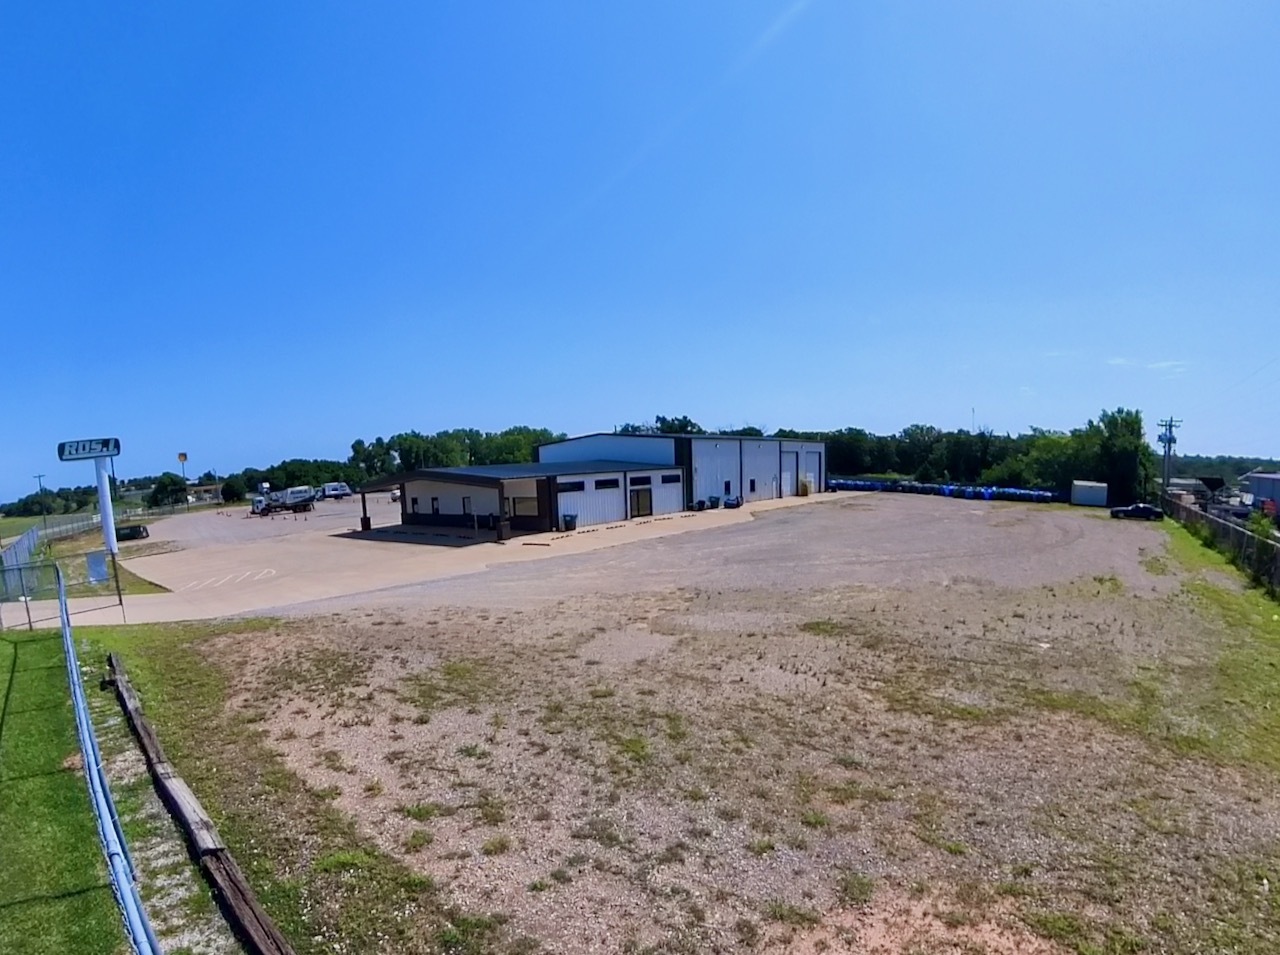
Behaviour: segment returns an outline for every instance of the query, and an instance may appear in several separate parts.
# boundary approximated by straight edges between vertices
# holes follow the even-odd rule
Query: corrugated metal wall
[[[653,477],[653,515],[658,515],[678,513],[684,510],[684,498],[683,475],[676,472],[682,479],[679,483],[661,484],[661,474],[666,473],[670,474],[674,472],[654,472]]]
[[[562,519],[565,514],[576,514],[579,527],[625,520],[627,511],[626,492],[622,473],[566,476],[559,477],[559,484],[582,482],[585,486],[583,491],[558,492],[558,509]],[[617,481],[618,488],[597,489],[595,485],[601,481]]]
[[[798,461],[799,453],[795,451],[783,450],[781,454],[781,496],[785,497],[794,496],[798,493],[798,483],[799,465]]]
[[[417,514],[432,514],[431,497],[438,497],[440,514],[463,515],[463,497],[471,497],[471,513],[478,515],[500,514],[500,503],[497,489],[433,481],[409,481],[405,486],[403,509],[405,513],[414,513],[413,500],[417,500]]]
[[[742,496],[745,501],[752,501],[776,498],[781,496],[781,487],[779,441],[755,441],[747,439],[742,441]],[[754,479],[755,489],[751,490]]]
[[[803,476],[808,485],[810,493],[817,493],[823,491],[822,472],[822,454],[817,451],[805,450],[804,455],[804,463]]]
[[[540,462],[583,461],[634,462],[668,466],[674,464],[674,439],[667,437],[612,435],[591,435],[544,446],[538,449],[538,458]]]
[[[705,500],[712,496],[723,497],[740,494],[741,462],[738,439],[693,439],[692,443],[693,493],[694,500]]]

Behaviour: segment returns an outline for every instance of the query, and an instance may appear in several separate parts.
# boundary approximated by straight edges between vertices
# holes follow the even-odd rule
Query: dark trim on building
[[[692,444],[691,436],[675,436],[674,455],[674,465],[682,469],[684,477],[685,510],[693,509],[693,485]]]

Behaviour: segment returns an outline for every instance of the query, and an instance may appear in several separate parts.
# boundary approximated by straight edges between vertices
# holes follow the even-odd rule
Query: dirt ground
[[[746,523],[309,605],[279,633],[216,641],[208,651],[234,679],[233,706],[259,721],[290,767],[347,813],[382,847],[434,878],[461,907],[506,915],[510,928],[552,952],[666,952],[1095,953],[1266,950],[1228,947],[1220,940],[1257,931],[1253,905],[1265,903],[1271,880],[1260,874],[1280,840],[1274,778],[1200,755],[1197,698],[1210,678],[1220,626],[1187,598],[1160,529],[1062,509],[879,495],[765,513]]]

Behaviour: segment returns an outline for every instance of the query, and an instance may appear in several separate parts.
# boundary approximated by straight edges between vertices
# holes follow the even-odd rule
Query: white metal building
[[[712,435],[635,435],[593,434],[540,446],[535,463],[427,469],[385,476],[360,488],[361,494],[399,487],[402,524],[491,529],[497,533],[547,531],[565,526],[571,516],[579,527],[674,513],[708,504],[714,498],[740,497],[745,502],[815,493],[826,487],[826,455],[824,443],[765,438]]]
[[[371,482],[360,489],[360,494],[400,488],[401,522],[410,525],[490,529],[502,535],[509,531],[544,532],[565,526],[568,516],[581,526],[680,512],[686,507],[683,470],[646,461],[598,460],[575,460],[571,461],[428,469],[391,475]]]
[[[679,467],[684,475],[685,506],[692,507],[699,501],[708,501],[712,498],[741,497],[745,502],[821,492],[826,486],[826,452],[824,443],[773,438],[714,435],[648,435],[592,434],[540,446],[537,457],[542,463],[565,462],[587,458],[613,458]]]

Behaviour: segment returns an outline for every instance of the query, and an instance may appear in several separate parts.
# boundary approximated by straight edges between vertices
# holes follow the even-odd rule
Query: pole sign
[[[58,446],[58,456],[61,461],[76,461],[119,456],[120,450],[120,443],[118,438],[100,438],[61,442]]]
[[[184,463],[188,460],[188,456],[186,452],[178,452],[177,458],[180,463]]]

